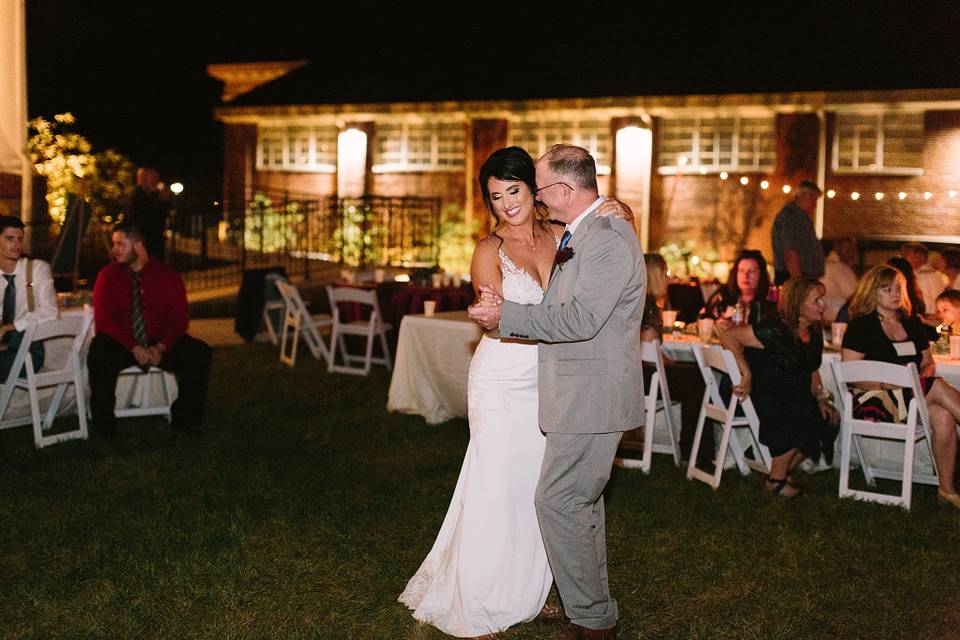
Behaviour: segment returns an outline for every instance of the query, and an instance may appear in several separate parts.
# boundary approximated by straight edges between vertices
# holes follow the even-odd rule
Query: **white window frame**
[[[831,172],[838,174],[919,176],[924,174],[923,167],[906,167],[886,166],[884,151],[885,132],[884,125],[884,117],[894,112],[889,111],[861,112],[836,112],[834,121],[831,160]],[[846,117],[871,117],[876,118],[876,124],[873,130],[875,138],[875,162],[863,167],[859,165],[859,136],[854,138],[853,166],[840,166],[840,150],[841,118]],[[925,128],[923,124],[923,111],[915,111],[903,112],[896,112],[901,115],[905,113],[913,115],[919,115],[921,122],[921,145],[925,136]],[[923,160],[921,151],[920,161],[922,165]]]
[[[463,120],[404,120],[400,121],[378,120],[375,124],[375,139],[373,143],[374,162],[370,170],[374,173],[436,172],[462,172],[466,166],[467,142],[466,130]],[[381,132],[387,128],[400,129],[398,161],[383,162],[380,148]],[[430,136],[430,159],[426,162],[411,162],[412,149],[410,143],[411,132],[418,135],[425,134]],[[441,142],[448,144],[452,141],[459,150],[452,153],[440,151]],[[448,138],[444,139],[443,134],[458,128],[461,133],[460,139]]]
[[[610,175],[614,140],[610,130],[609,116],[600,117],[587,114],[574,117],[544,113],[535,115],[527,114],[511,118],[508,140],[508,145],[516,145],[525,148],[535,159],[544,154],[552,144],[547,137],[555,138],[558,131],[564,143],[583,147],[590,152],[596,162],[598,175]],[[528,148],[519,140],[515,139],[517,124],[535,124],[534,130],[537,136],[536,148]],[[596,139],[604,135],[606,143],[606,151],[601,153]],[[602,125],[599,129],[592,127],[584,130],[583,123],[596,123]],[[561,124],[560,129],[546,126],[557,122]]]
[[[765,174],[773,171],[776,164],[776,122],[774,113],[759,115],[733,114],[706,114],[663,116],[662,122],[681,119],[694,121],[689,133],[691,140],[691,150],[686,164],[681,166],[673,162],[669,164],[661,164],[662,150],[662,137],[657,149],[658,173],[662,175],[690,174],[717,174],[722,172],[759,173]],[[704,163],[700,154],[701,142],[701,133],[706,122],[733,119],[733,128],[730,134],[731,149],[730,153],[731,163],[721,164],[713,160],[708,164]],[[751,154],[753,162],[749,164],[740,163],[741,144],[747,144],[740,132],[744,121],[769,120],[769,136],[772,143],[773,155],[768,164],[763,164],[761,151],[755,148]],[[714,124],[713,154],[718,156],[722,133],[718,126]],[[756,137],[752,137],[751,142],[756,144]]]
[[[336,150],[338,130],[335,125],[294,125],[258,125],[256,156],[256,169],[262,171],[273,171],[315,173],[337,173]],[[264,144],[265,139],[276,140],[279,135],[281,160],[281,164],[265,164]],[[333,163],[318,161],[319,148],[318,139],[322,137],[328,144],[332,143],[334,148]],[[306,133],[308,162],[304,164],[296,162],[298,142],[294,141],[303,138]]]

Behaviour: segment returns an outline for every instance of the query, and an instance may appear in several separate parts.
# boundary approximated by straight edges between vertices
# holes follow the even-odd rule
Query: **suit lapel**
[[[580,221],[567,246],[573,250],[575,254],[570,258],[575,260],[576,254],[576,249],[579,244],[586,236],[596,220],[596,212],[592,211]],[[560,269],[555,256],[547,288],[545,294],[550,291],[555,280],[558,279],[557,272],[563,270]]]

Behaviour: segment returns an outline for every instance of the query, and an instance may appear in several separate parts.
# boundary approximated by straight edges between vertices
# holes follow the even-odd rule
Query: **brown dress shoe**
[[[588,628],[572,623],[557,636],[557,640],[616,640],[617,636],[617,625],[611,628],[597,630]]]

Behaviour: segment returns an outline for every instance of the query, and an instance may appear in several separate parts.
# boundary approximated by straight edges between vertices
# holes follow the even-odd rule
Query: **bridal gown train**
[[[494,633],[538,616],[553,583],[535,511],[534,497],[545,446],[538,419],[538,357],[536,344],[482,337],[469,367],[468,396],[470,439],[454,494],[437,538],[431,550],[399,598],[418,620],[427,622],[451,636],[468,637]],[[514,265],[501,249],[504,298],[520,303],[533,304],[540,303],[544,292],[528,273]]]

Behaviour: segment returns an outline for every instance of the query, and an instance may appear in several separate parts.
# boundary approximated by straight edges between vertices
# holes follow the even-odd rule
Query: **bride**
[[[460,475],[447,513],[433,547],[398,599],[412,609],[414,617],[456,637],[488,637],[517,623],[532,620],[542,611],[559,614],[544,607],[552,579],[533,503],[546,441],[538,426],[538,353],[536,343],[483,335],[470,364],[468,391],[470,438]],[[539,304],[547,287],[562,226],[551,226],[540,213],[533,158],[518,146],[496,150],[481,167],[479,179],[481,191],[495,222],[489,235],[477,243],[470,272],[475,290],[485,283],[495,288],[504,298],[523,304]],[[616,214],[631,220],[629,208],[612,199],[603,205],[598,215]]]

